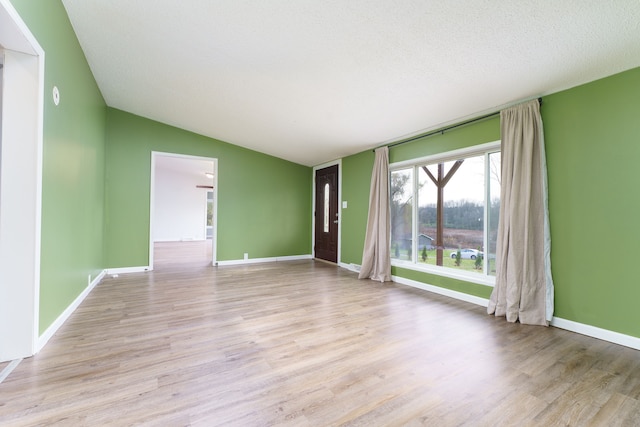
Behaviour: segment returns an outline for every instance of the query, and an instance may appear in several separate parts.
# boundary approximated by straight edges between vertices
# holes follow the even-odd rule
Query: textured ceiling
[[[640,2],[636,0],[521,0],[517,1],[479,0],[439,1],[417,0],[183,0],[62,0],[108,106],[309,166],[315,165],[487,112],[512,103],[565,89],[640,65]]]

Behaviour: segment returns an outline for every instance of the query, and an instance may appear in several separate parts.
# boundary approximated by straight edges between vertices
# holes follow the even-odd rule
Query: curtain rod
[[[444,134],[444,132],[476,122],[481,121],[494,116],[500,114],[500,110],[492,113],[488,114],[472,119],[447,127],[416,136],[408,139],[399,141],[386,145],[389,148],[400,145],[420,139],[438,134]],[[541,107],[543,102],[541,97],[539,97],[538,101]],[[373,151],[375,152],[375,148]]]

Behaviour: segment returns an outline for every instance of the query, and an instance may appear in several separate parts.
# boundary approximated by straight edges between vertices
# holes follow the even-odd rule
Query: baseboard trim
[[[551,326],[594,338],[631,348],[633,349],[640,350],[640,338],[620,333],[573,321],[557,317],[553,317],[550,323]],[[396,276],[392,276],[393,281],[397,283],[421,289],[438,294],[479,305],[484,307],[488,307],[488,299],[478,297],[455,291]]]
[[[20,363],[23,359],[15,359],[17,360],[13,360],[1,371],[0,372],[0,385],[10,374]]]
[[[95,287],[100,283],[107,273],[104,269],[78,296],[48,328],[45,331],[38,339],[36,345],[36,353],[38,353],[47,343],[50,339],[65,322]]]
[[[552,317],[551,326],[599,339],[634,349],[640,350],[640,338],[627,335],[593,326],[557,317]]]
[[[353,272],[358,273],[360,272],[361,266],[356,264],[352,263],[349,264],[340,262],[341,263],[338,263],[339,266],[345,269]]]
[[[487,299],[452,290],[431,285],[397,276],[392,276],[392,280],[397,283],[408,286],[417,288],[463,301],[486,307],[488,306],[489,300]]]
[[[150,266],[140,266],[136,267],[130,267],[114,268],[110,268],[106,270],[106,274],[111,275],[123,274],[134,273],[147,272],[153,270]]]
[[[262,263],[277,262],[290,261],[301,260],[305,260],[312,259],[312,256],[309,254],[307,255],[286,256],[276,257],[260,258],[242,259],[232,260],[218,261],[216,265],[221,266],[240,265]]]

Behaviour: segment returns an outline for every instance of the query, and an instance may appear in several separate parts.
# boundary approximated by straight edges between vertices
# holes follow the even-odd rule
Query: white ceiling
[[[62,0],[108,106],[309,166],[322,163],[497,109],[506,105],[565,89],[640,65],[640,0],[527,0],[509,1],[487,0],[323,0]]]
[[[191,176],[195,181],[202,185],[213,185],[213,179],[204,174],[209,173],[214,174],[214,165],[213,161],[189,157],[165,155],[163,154],[159,154],[154,157],[155,169],[169,171],[183,175]]]

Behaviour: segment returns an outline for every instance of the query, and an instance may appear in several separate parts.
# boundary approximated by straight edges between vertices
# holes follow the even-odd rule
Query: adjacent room
[[[285,425],[308,426],[349,425],[638,425],[640,419],[640,291],[635,269],[640,211],[640,142],[640,5],[636,0],[547,2],[536,0],[509,3],[479,0],[437,4],[422,1],[318,2],[175,2],[151,0],[0,0],[0,425]]]

